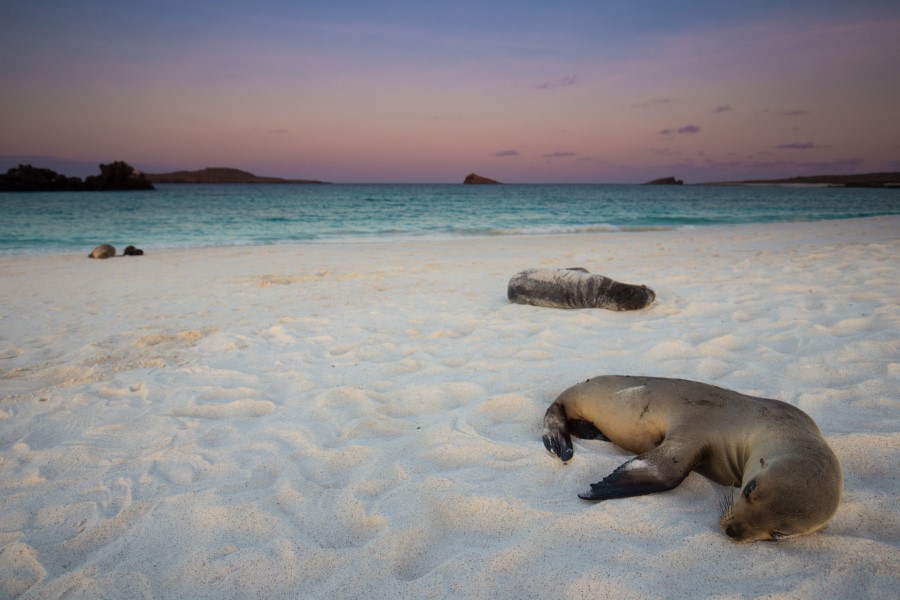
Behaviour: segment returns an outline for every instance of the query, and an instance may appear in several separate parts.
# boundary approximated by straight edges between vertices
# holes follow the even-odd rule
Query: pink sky
[[[93,10],[106,16],[105,25],[90,10],[49,16],[11,8],[0,26],[0,131],[0,159],[41,156],[91,162],[125,160],[147,172],[229,165],[265,175],[318,178],[338,182],[456,182],[472,171],[509,182],[637,182],[672,174],[690,182],[814,174],[900,170],[900,14],[890,3],[854,4],[854,11],[811,4],[791,12],[720,10],[711,17],[655,22],[653,14],[625,8],[611,15],[590,3],[573,2],[571,10],[514,15],[473,2],[471,17],[410,4],[389,11],[368,7],[344,13],[326,4],[304,11],[267,0],[242,13],[240,3],[211,4],[203,19],[164,3],[143,15],[97,1]]]

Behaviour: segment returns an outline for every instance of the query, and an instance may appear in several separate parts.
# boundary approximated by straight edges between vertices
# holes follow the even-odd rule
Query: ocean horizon
[[[857,218],[900,213],[900,193],[893,189],[826,188],[813,186],[655,186],[616,184],[508,184],[497,186],[467,186],[459,184],[159,184],[156,191],[131,192],[0,193],[0,254],[16,255],[88,252],[98,244],[109,243],[120,249],[132,244],[145,250],[350,241],[395,241],[409,239],[662,230],[698,227]]]

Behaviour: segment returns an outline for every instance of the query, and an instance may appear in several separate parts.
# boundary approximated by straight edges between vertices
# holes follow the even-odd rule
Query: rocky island
[[[327,183],[319,180],[299,179],[286,179],[274,177],[261,177],[245,171],[233,168],[213,167],[194,171],[179,171],[167,173],[146,174],[150,181],[154,183],[167,184],[173,183],[186,184],[254,184],[261,183],[322,184]]]
[[[68,177],[46,168],[37,168],[30,165],[22,165],[8,170],[6,174],[0,175],[0,192],[105,191],[140,190],[154,190],[154,186],[142,173],[125,162],[117,161],[107,164],[99,164],[100,174],[88,177],[83,181],[77,177]]]
[[[675,177],[666,177],[653,180],[645,183],[645,185],[682,185],[684,184],[683,180],[676,179]]]
[[[466,184],[500,184],[501,182],[485,177],[478,175],[474,173],[470,173],[470,174],[466,176],[463,183]]]

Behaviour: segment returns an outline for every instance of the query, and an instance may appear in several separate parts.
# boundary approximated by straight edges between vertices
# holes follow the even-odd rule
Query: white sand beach
[[[0,265],[0,598],[779,598],[898,598],[900,576],[900,216],[854,220],[631,233],[490,237],[441,241],[333,243],[148,252],[143,256],[89,261],[85,255],[1,257]],[[599,374],[636,374],[693,379],[794,404],[812,416],[842,463],[845,488],[842,504],[826,531],[781,542],[732,543],[718,527],[718,504],[726,489],[695,473],[669,493],[591,504],[576,496],[630,457],[607,442],[577,441],[574,459],[566,465],[544,450],[540,437],[543,411],[567,386]],[[658,301],[643,311],[563,310],[509,304],[506,281],[524,267],[576,267],[655,289]]]

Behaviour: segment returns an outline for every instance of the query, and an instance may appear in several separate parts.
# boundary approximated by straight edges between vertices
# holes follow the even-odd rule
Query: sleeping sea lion
[[[543,427],[543,445],[566,462],[574,455],[570,435],[582,438],[607,440],[636,455],[579,497],[588,500],[603,500],[642,495],[669,490],[679,485],[693,470],[720,484],[742,489],[735,499],[733,493],[724,497],[720,527],[734,541],[775,540],[821,530],[837,510],[843,486],[840,464],[812,419],[799,409],[782,401],[755,397],[694,381],[648,377],[600,376],[574,386],[563,392],[546,411]]]
[[[90,258],[104,259],[114,257],[116,251],[114,247],[108,244],[101,244],[92,250],[92,252],[87,256]]]
[[[622,283],[601,275],[593,274],[582,268],[571,268],[567,269],[527,269],[516,274],[508,283],[508,299],[514,303],[554,308],[600,308],[617,311],[644,309],[651,305],[655,299],[655,292],[646,286]]]

